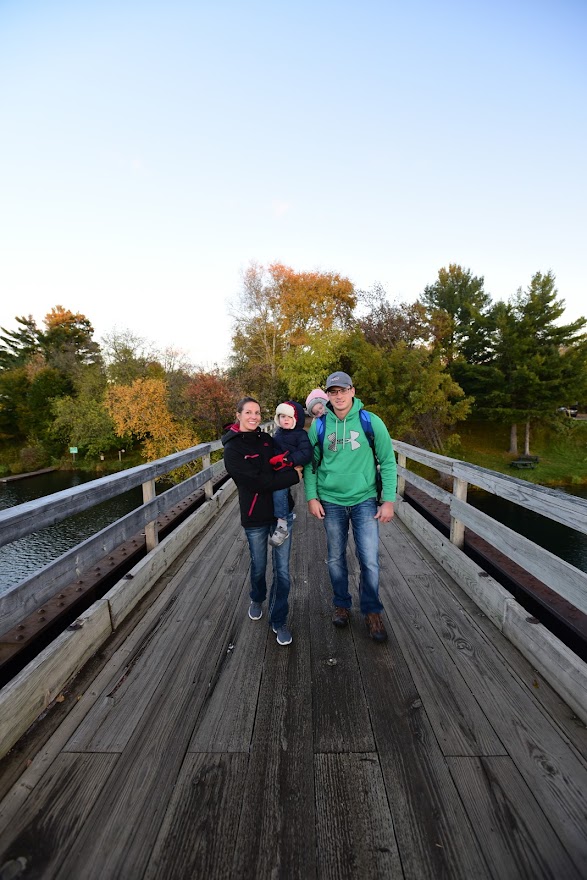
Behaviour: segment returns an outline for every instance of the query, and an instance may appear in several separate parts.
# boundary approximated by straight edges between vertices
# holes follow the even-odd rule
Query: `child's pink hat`
[[[306,410],[310,415],[314,405],[319,402],[325,403],[329,400],[326,394],[321,388],[316,388],[310,392],[306,399]]]

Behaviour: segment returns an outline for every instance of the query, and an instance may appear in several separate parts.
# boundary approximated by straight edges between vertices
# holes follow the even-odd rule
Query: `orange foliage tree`
[[[218,371],[212,372],[198,372],[190,380],[184,392],[190,407],[192,422],[201,440],[211,440],[221,438],[223,425],[234,418],[237,401],[242,395],[235,387],[235,382]]]
[[[116,385],[109,388],[106,395],[106,405],[119,436],[132,435],[143,443],[143,456],[148,462],[196,445],[199,441],[191,428],[173,418],[168,408],[166,383],[162,379],[148,378],[139,378],[130,385]]]

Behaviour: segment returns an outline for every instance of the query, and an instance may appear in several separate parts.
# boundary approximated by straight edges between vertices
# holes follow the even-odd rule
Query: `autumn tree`
[[[149,462],[198,444],[198,440],[193,430],[173,417],[168,408],[166,383],[161,379],[137,379],[130,385],[115,385],[108,388],[106,396],[106,406],[115,426],[117,436],[131,435],[143,443],[143,457]]]
[[[271,406],[288,391],[282,369],[288,352],[297,347],[313,347],[320,335],[343,329],[351,325],[356,298],[352,282],[335,273],[313,272],[296,272],[291,268],[275,263],[266,268],[253,262],[244,273],[242,290],[234,313],[232,371],[250,391]]]
[[[191,420],[197,434],[202,441],[218,439],[222,436],[223,426],[230,421],[234,420],[237,400],[241,395],[235,392],[234,382],[225,374],[219,370],[211,372],[199,372],[191,377],[185,389],[185,397],[189,408]]]

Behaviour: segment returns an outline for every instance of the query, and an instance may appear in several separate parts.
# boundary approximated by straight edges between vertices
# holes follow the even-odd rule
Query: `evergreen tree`
[[[496,326],[491,364],[493,377],[480,404],[487,415],[511,423],[510,452],[517,454],[517,422],[524,421],[526,428],[525,453],[529,454],[531,421],[547,421],[560,406],[580,398],[585,392],[585,379],[587,368],[587,319],[581,318],[569,324],[558,323],[564,312],[564,300],[558,300],[554,274],[550,271],[545,274],[536,272],[526,293],[519,289],[510,302],[497,304],[494,311]]]

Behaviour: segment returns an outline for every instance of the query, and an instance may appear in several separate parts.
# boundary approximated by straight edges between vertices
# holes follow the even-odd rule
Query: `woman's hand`
[[[298,473],[299,479],[302,480],[303,478],[303,473],[304,469],[303,466],[295,466],[295,469]]]

